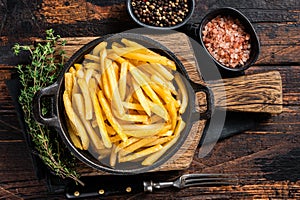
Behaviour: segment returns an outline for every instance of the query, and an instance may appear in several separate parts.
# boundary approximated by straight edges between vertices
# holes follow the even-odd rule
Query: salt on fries
[[[185,124],[181,116],[185,111],[188,103],[188,95],[182,79],[176,71],[176,66],[173,61],[133,41],[123,38],[120,43],[113,42],[110,49],[106,41],[99,43],[90,53],[85,55],[84,63],[76,63],[65,75],[65,90],[63,96],[68,130],[71,140],[76,148],[96,152],[98,160],[107,158],[110,165],[114,167],[119,163],[132,161],[138,162],[142,165],[151,165],[155,162],[169,149],[176,143]]]

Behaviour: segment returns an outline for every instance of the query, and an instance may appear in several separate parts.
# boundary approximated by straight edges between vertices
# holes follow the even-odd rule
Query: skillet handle
[[[33,98],[33,115],[36,121],[44,125],[56,127],[58,126],[58,118],[54,108],[56,104],[55,101],[55,95],[57,91],[58,85],[59,84],[55,83],[54,84],[44,88],[37,92],[36,93]],[[42,98],[45,97],[50,98],[51,102],[51,105],[50,116],[44,116],[42,112]]]
[[[280,74],[278,71],[271,71],[255,74],[242,76],[220,80],[207,81],[207,85],[213,92],[215,99],[215,107],[226,109],[228,111],[251,112],[260,113],[264,113],[277,114],[282,112],[282,107],[283,102],[282,97],[282,82]],[[225,90],[225,95],[223,91]]]
[[[201,120],[204,119],[206,120],[211,118],[214,108],[214,96],[211,90],[207,86],[195,83],[196,82],[190,82],[191,86],[192,86],[194,91],[196,94],[196,99],[200,101],[202,100],[198,98],[197,95],[198,92],[204,92],[206,96],[206,102],[207,107],[205,112],[198,112],[197,110],[196,114],[200,114],[200,118]]]

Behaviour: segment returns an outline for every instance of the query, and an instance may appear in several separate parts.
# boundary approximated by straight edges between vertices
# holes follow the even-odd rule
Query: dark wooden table
[[[261,0],[247,0],[237,1],[233,0],[221,1],[196,0],[196,8],[190,22],[200,22],[203,16],[211,9],[228,6],[236,8],[243,12],[253,23],[261,42],[261,51],[258,61],[245,73],[249,74],[274,70],[279,71],[282,77],[283,89],[283,112],[278,115],[274,115],[259,119],[258,125],[250,129],[218,142],[210,153],[205,158],[199,158],[195,155],[192,164],[184,173],[205,172],[233,173],[241,178],[237,186],[225,187],[201,188],[190,188],[179,191],[170,189],[163,190],[150,194],[141,194],[123,197],[131,199],[207,199],[300,199],[300,82],[300,1],[294,0]],[[47,189],[46,180],[37,178],[31,158],[30,153],[20,129],[15,109],[4,80],[10,80],[16,72],[14,66],[23,61],[13,55],[11,48],[14,43],[31,43],[37,38],[43,38],[46,29],[52,28],[63,37],[88,36],[99,36],[109,33],[119,32],[137,27],[128,16],[124,1],[109,1],[77,0],[61,1],[45,0],[39,1],[19,0],[0,0],[0,7],[0,131],[0,199],[55,199],[64,198],[64,194],[52,194]]]

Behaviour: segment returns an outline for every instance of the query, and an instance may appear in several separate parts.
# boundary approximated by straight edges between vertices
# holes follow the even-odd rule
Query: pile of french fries
[[[151,165],[159,159],[169,148],[175,144],[185,126],[182,116],[186,109],[188,102],[188,95],[182,79],[176,71],[176,64],[171,60],[134,41],[122,38],[120,43],[104,41],[98,44],[90,53],[86,54],[83,62],[74,64],[64,76],[65,86],[63,97],[69,135],[75,147],[82,150],[88,150],[100,160],[108,157],[110,167],[114,167],[118,164],[131,161],[138,162],[142,165]]]

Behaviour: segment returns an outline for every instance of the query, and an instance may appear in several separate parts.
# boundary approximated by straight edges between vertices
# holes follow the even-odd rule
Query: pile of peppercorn
[[[188,0],[141,0],[143,1],[137,0],[132,0],[131,3],[133,13],[138,20],[143,23],[147,25],[158,27],[171,27],[181,23],[184,21],[188,14],[190,9],[189,7]]]

